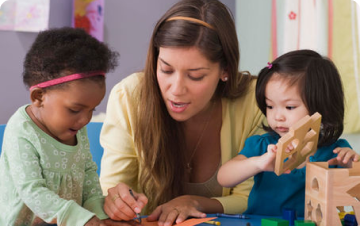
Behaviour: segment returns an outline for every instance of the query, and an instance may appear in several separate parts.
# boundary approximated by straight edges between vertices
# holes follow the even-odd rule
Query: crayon
[[[137,216],[136,218],[140,221],[138,222],[141,223],[141,217],[139,213],[136,213],[136,217]],[[129,189],[129,191],[132,197],[135,199],[135,197],[133,193],[132,189]]]
[[[221,225],[221,222],[217,221],[213,221],[211,220],[209,221],[205,221],[204,223],[208,224],[217,225]]]
[[[231,218],[244,219],[249,219],[249,217],[245,215],[241,214],[231,214],[217,213],[216,216],[219,217]]]

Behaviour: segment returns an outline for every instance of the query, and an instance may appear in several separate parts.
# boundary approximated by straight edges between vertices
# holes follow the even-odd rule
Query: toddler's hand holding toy
[[[351,167],[352,162],[358,162],[359,160],[359,154],[357,153],[353,150],[347,147],[338,147],[333,150],[333,152],[338,154],[336,158],[331,159],[328,161],[329,165],[338,165],[347,168]]]

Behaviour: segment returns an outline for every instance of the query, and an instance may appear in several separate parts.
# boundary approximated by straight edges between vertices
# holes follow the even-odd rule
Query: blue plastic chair
[[[97,164],[98,168],[97,172],[100,176],[101,160],[103,153],[103,149],[101,145],[100,144],[100,133],[103,123],[101,122],[90,122],[87,126],[87,130],[90,146],[90,150],[93,157],[94,162]]]
[[[7,124],[1,124],[0,127],[0,156],[1,154],[3,140],[4,132],[6,125]]]

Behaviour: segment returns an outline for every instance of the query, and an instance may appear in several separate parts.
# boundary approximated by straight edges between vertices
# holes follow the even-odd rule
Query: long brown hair
[[[139,178],[141,190],[149,197],[148,211],[152,211],[157,206],[183,194],[185,163],[185,148],[183,131],[179,123],[174,120],[169,114],[162,98],[156,75],[157,67],[157,61],[160,47],[197,47],[211,62],[219,62],[221,67],[227,71],[229,76],[227,82],[219,81],[215,95],[228,98],[236,98],[246,93],[252,77],[238,72],[239,57],[239,49],[235,26],[232,15],[226,6],[217,0],[181,0],[168,10],[158,22],[155,27],[150,42],[144,73],[144,78],[140,88],[138,112],[139,115],[135,131],[135,145],[140,151],[139,155],[141,159],[140,164],[141,173]],[[213,29],[187,20],[166,20],[176,16],[189,17],[204,21],[213,27]]]

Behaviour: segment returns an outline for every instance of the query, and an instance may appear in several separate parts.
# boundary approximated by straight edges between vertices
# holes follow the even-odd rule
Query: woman
[[[263,132],[260,127],[264,119],[256,105],[254,90],[256,81],[247,73],[238,73],[239,51],[234,21],[226,6],[217,0],[182,0],[169,9],[156,25],[151,39],[144,71],[129,76],[114,87],[109,97],[107,113],[100,139],[104,149],[100,179],[104,193],[107,194],[104,207],[106,213],[114,220],[130,220],[145,207],[144,213],[149,214],[148,220],[158,220],[160,225],[183,222],[189,216],[204,217],[206,213],[224,212],[229,213],[243,212],[246,208],[248,195],[253,183],[252,179],[232,189],[222,188],[215,179],[220,165],[235,156],[242,148],[247,137]],[[134,198],[129,194],[129,189],[135,190]]]

